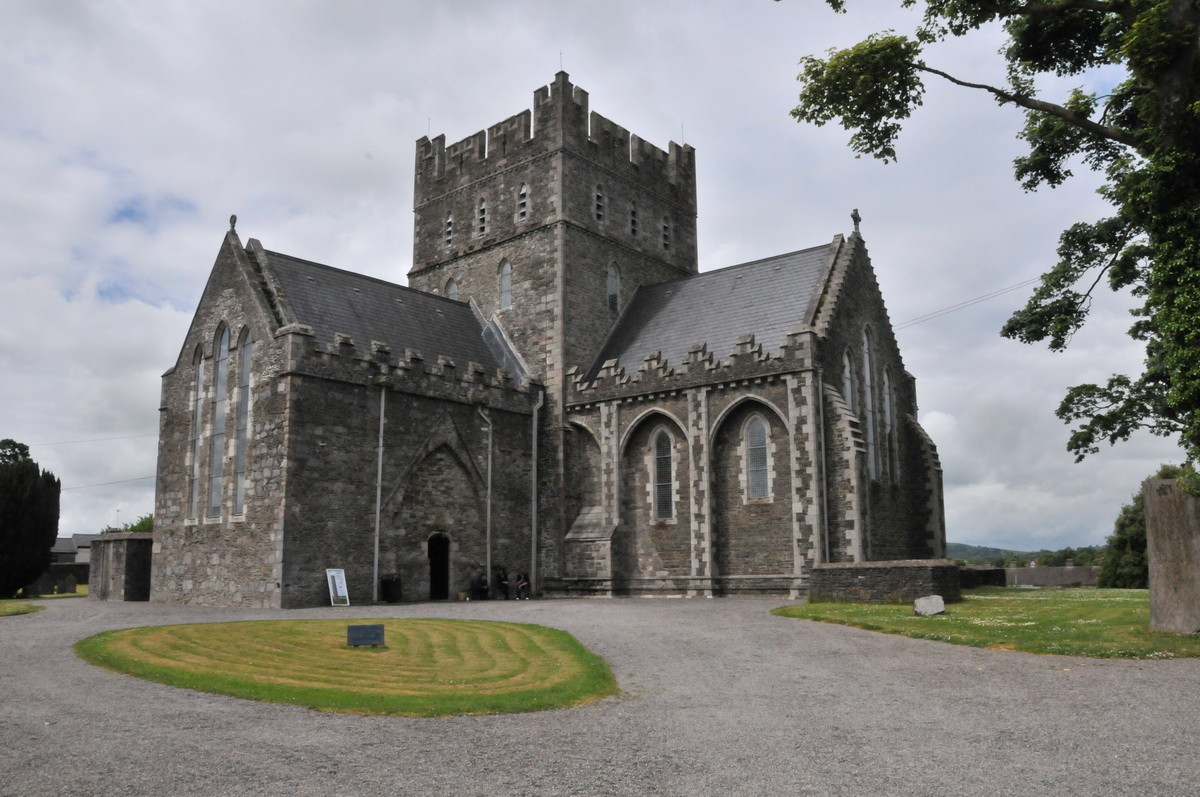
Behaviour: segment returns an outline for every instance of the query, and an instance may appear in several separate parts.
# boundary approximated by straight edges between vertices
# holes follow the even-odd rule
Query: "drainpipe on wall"
[[[491,515],[492,511],[492,473],[493,451],[493,423],[484,407],[478,407],[477,411],[487,425],[488,439],[486,482],[485,533],[487,582],[489,594],[493,576],[492,571]]]
[[[373,569],[373,602],[379,602],[379,569],[380,547],[382,478],[386,400],[386,386],[381,384],[380,401],[380,414],[377,453],[377,472]]]
[[[531,558],[529,574],[529,585],[531,594],[538,594],[537,583],[538,527],[538,435],[539,411],[544,403],[544,391],[539,390],[537,402],[533,408],[531,453],[532,451],[531,482]]]

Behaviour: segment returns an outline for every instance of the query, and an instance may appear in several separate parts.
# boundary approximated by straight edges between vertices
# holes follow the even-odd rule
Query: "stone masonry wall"
[[[906,603],[928,595],[940,595],[947,604],[962,601],[958,577],[958,565],[947,560],[907,560],[903,561],[839,563],[818,565],[813,568],[810,593],[811,599],[835,602]]]

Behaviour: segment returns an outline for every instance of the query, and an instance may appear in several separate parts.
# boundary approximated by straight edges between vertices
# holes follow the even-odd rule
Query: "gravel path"
[[[971,649],[775,617],[767,612],[779,601],[630,599],[434,604],[272,612],[75,600],[49,600],[43,612],[0,619],[0,795],[341,795],[700,794],[938,795],[1039,794],[1194,794],[1200,779],[1200,660],[1133,662],[1090,660]],[[624,693],[591,706],[523,715],[416,719],[338,715],[191,692],[110,673],[77,660],[69,646],[84,636],[111,628],[181,622],[338,617],[439,616],[527,621],[566,629],[611,663]]]

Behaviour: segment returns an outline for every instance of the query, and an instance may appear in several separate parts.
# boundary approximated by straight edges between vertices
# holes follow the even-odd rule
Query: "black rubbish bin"
[[[402,584],[400,574],[391,574],[381,578],[381,596],[383,600],[388,603],[399,603],[402,599]]]

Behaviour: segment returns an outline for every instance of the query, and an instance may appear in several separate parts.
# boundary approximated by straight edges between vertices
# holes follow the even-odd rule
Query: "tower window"
[[[594,210],[596,220],[602,222],[604,219],[604,207],[605,201],[603,189],[602,185],[597,185],[595,189],[595,203]]]
[[[656,519],[670,519],[674,516],[672,459],[672,440],[670,434],[665,430],[660,430],[655,437],[654,444],[655,453],[654,460],[654,511]]]
[[[671,222],[669,216],[664,216],[662,220],[662,248],[665,250],[669,250],[671,246]]]
[[[210,440],[209,486],[208,517],[216,517],[220,515],[224,469],[225,428],[227,405],[229,350],[229,330],[224,325],[221,329],[214,369],[214,379],[212,425]]]
[[[638,222],[637,207],[636,203],[632,203],[630,208],[629,219],[629,229],[631,237],[637,237],[638,233]]]
[[[747,494],[748,499],[769,499],[769,477],[767,433],[766,425],[762,418],[754,416],[745,427]]]
[[[477,213],[477,234],[481,236],[487,233],[487,215],[486,200],[480,197],[478,204]]]
[[[447,281],[445,288],[445,295],[451,299],[457,301],[459,293],[457,284],[455,280],[452,278]]]
[[[619,308],[620,296],[620,276],[619,271],[615,263],[610,263],[607,270],[607,297],[609,310],[612,312],[617,312]]]
[[[453,229],[454,225],[453,218],[453,213],[447,214],[444,225],[444,245],[449,249],[453,243]]]
[[[528,208],[528,186],[522,182],[518,190],[517,199],[517,218],[518,222],[524,222],[527,220]]]
[[[507,260],[503,260],[501,264],[499,272],[499,309],[504,310],[511,308],[511,266]]]

